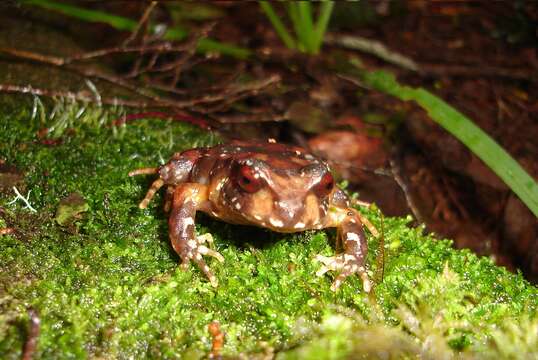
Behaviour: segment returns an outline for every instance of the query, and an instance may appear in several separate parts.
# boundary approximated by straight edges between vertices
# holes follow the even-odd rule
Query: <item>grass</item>
[[[4,209],[0,226],[14,226],[18,236],[0,236],[0,358],[19,359],[27,331],[29,307],[38,311],[42,324],[35,358],[135,357],[202,358],[208,355],[211,340],[206,326],[217,319],[226,334],[223,355],[248,357],[275,354],[280,358],[345,358],[350,356],[389,357],[441,356],[519,358],[536,356],[538,321],[538,289],[520,277],[466,251],[455,251],[448,240],[438,241],[407,225],[409,218],[384,218],[386,263],[384,280],[374,287],[375,296],[365,294],[358,278],[349,279],[338,293],[330,292],[331,276],[315,277],[319,264],[312,261],[315,254],[332,254],[333,231],[314,231],[285,235],[258,229],[228,225],[200,215],[197,219],[197,232],[214,234],[217,248],[226,259],[225,264],[209,261],[221,284],[214,290],[195,266],[182,272],[167,237],[167,222],[159,195],[145,211],[136,207],[152,179],[127,177],[128,170],[161,163],[177,150],[219,142],[219,138],[188,125],[147,119],[116,129],[104,126],[121,111],[87,106],[77,118],[81,106],[67,101],[57,106],[55,118],[49,119],[51,105],[45,105],[41,116],[32,116],[32,102],[18,97],[0,97],[0,157],[24,174],[24,181],[16,185],[23,195],[32,189],[28,201],[38,212],[30,212],[21,201],[9,204],[16,197],[12,189],[0,187],[0,206]],[[86,204],[71,226],[62,226],[54,219],[61,200],[73,193],[81,194]],[[51,147],[38,142],[36,132],[44,127],[60,128],[53,136],[62,142]],[[374,274],[378,241],[369,236],[370,253],[367,263]],[[377,209],[361,210],[379,228],[382,222]]]
[[[102,11],[89,9],[82,7],[52,0],[21,0],[21,3],[28,6],[34,6],[53,11],[87,22],[98,22],[105,23],[118,30],[123,31],[135,31],[138,22],[132,19],[112,14]],[[227,43],[221,42],[208,38],[204,38],[199,40],[197,47],[197,51],[204,53],[218,53],[240,59],[248,58],[251,54],[250,50]],[[166,30],[162,39],[173,41],[180,41],[184,40],[188,37],[189,31],[176,25]],[[155,25],[150,24],[150,29],[155,30]]]
[[[476,125],[468,118],[438,97],[423,88],[415,88],[399,84],[392,73],[384,71],[376,71],[372,72],[361,70],[358,77],[367,85],[377,90],[391,95],[405,101],[414,101],[425,110],[431,118],[465,145],[476,155],[494,172],[500,177],[538,218],[538,183],[518,164],[516,160],[493,139]],[[359,63],[355,62],[355,66],[361,67]]]
[[[295,32],[295,38],[293,37],[268,1],[259,1],[260,8],[266,15],[277,33],[286,46],[290,49],[294,49],[311,54],[318,54],[322,44],[324,35],[328,25],[334,5],[334,1],[321,1],[319,5],[319,18],[314,22],[314,11],[309,1],[286,2],[287,12]]]

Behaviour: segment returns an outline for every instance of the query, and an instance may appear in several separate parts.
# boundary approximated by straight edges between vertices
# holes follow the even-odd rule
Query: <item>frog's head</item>
[[[316,158],[310,155],[306,158],[301,154],[270,154],[263,153],[258,156],[232,160],[229,177],[223,188],[222,200],[232,211],[252,224],[271,228],[280,232],[292,232],[304,229],[322,227],[320,221],[326,214],[330,195],[335,187],[333,178],[327,166]]]

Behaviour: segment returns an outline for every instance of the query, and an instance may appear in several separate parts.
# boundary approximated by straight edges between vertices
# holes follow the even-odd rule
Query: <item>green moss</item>
[[[1,190],[0,205],[4,210],[1,226],[10,225],[18,230],[16,236],[0,236],[0,358],[18,359],[27,333],[29,307],[36,309],[42,322],[36,355],[43,358],[118,357],[181,357],[198,358],[206,356],[212,344],[206,325],[217,319],[226,333],[224,355],[279,353],[279,357],[301,358],[342,357],[358,354],[393,357],[448,354],[472,357],[478,353],[515,358],[536,355],[538,340],[525,334],[537,332],[538,290],[520,277],[466,251],[453,251],[449,241],[437,241],[407,226],[408,219],[384,218],[386,257],[383,282],[375,287],[375,295],[364,294],[359,279],[349,279],[337,294],[330,291],[331,278],[314,276],[319,265],[311,260],[317,253],[332,254],[333,231],[282,235],[259,229],[228,225],[200,215],[196,231],[213,233],[218,250],[227,259],[224,264],[209,260],[221,284],[215,291],[195,267],[183,272],[178,267],[178,258],[169,245],[166,220],[159,195],[145,211],[137,208],[152,178],[126,176],[131,169],[159,164],[177,150],[216,143],[219,138],[186,124],[147,119],[117,129],[105,125],[121,112],[88,107],[77,119],[80,106],[65,101],[57,110],[54,119],[32,115],[32,103],[4,96],[0,112],[0,156],[24,174],[24,196],[30,189],[29,202],[39,212],[33,213],[19,201],[9,204],[16,197],[11,189]],[[71,193],[80,193],[88,207],[74,227],[64,228],[54,221],[59,202]],[[54,127],[52,136],[62,142],[52,146],[41,144],[35,134],[43,127]],[[374,264],[378,241],[370,238],[369,264]],[[382,225],[378,211],[364,212],[378,228]]]

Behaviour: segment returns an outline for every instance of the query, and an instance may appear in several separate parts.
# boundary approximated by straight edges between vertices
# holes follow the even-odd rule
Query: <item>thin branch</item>
[[[267,122],[278,122],[285,121],[286,117],[279,114],[274,114],[269,112],[262,114],[249,114],[231,115],[211,116],[220,123],[225,124],[250,123]]]
[[[93,51],[76,55],[63,59],[65,65],[76,61],[89,60],[96,58],[119,53],[151,53],[149,52],[158,53],[166,53],[183,52],[188,50],[187,44],[176,45],[166,42],[167,43],[162,43],[151,45],[144,44],[136,46],[122,47],[124,46],[107,48]]]
[[[412,71],[419,71],[420,69],[419,65],[410,58],[391,50],[379,41],[373,40],[358,36],[326,34],[324,38],[324,42],[330,45],[338,45],[347,48],[360,51],[371,54],[393,64]]]
[[[66,59],[20,50],[9,48],[0,48],[0,51],[20,58],[34,61],[56,66],[79,74],[86,77],[92,77],[100,79],[129,90],[141,96],[143,96],[157,102],[170,105],[173,101],[173,99],[166,99],[159,97],[153,95],[142,88],[131,83],[118,76],[104,73],[98,70],[87,68],[83,68],[76,66],[68,66]]]
[[[8,205],[15,203],[19,199],[23,201],[28,209],[33,212],[37,212],[37,210],[31,206],[28,199],[31,192],[31,189],[28,193],[26,197],[22,196],[16,187],[14,185],[12,188],[14,191],[16,195],[15,199],[8,203]]]
[[[183,52],[188,50],[188,44],[174,45],[168,42],[164,43],[149,45],[145,44],[136,46],[122,46],[106,48],[79,54],[64,58],[49,55],[45,55],[33,52],[7,47],[0,47],[0,52],[5,53],[20,58],[37,61],[42,63],[46,63],[57,66],[62,66],[79,61],[89,60],[109,55],[121,53],[147,53],[151,52],[158,53],[164,53]]]
[[[241,93],[246,92],[250,95],[255,95],[264,88],[274,84],[280,82],[281,78],[278,74],[274,74],[263,80],[255,80],[248,83],[233,85],[221,93],[207,95],[189,100],[179,101],[176,102],[176,107],[181,108],[189,107],[200,104],[212,103],[225,100],[230,96]]]
[[[378,253],[376,257],[376,271],[374,277],[374,282],[378,285],[382,283],[384,278],[385,266],[385,243],[384,220],[384,215],[380,212],[381,231],[381,235],[379,238]]]
[[[6,228],[1,228],[0,231],[0,235],[6,235],[13,234],[15,233],[15,229],[13,228],[8,227]]]
[[[531,69],[513,68],[509,68],[494,66],[490,66],[481,64],[476,66],[465,65],[435,64],[420,64],[420,69],[422,73],[440,76],[451,76],[474,77],[484,77],[505,78],[519,80],[525,80],[530,81],[538,79],[538,71]]]
[[[20,58],[49,64],[57,66],[61,66],[65,64],[65,59],[58,57],[31,52],[29,51],[6,47],[0,47],[0,52],[4,53]]]
[[[410,209],[418,222],[424,224],[425,224],[424,218],[422,216],[417,206],[416,205],[408,187],[401,174],[401,169],[399,163],[397,163],[395,159],[390,159],[390,164],[393,176],[394,179],[399,186],[402,190],[406,199],[407,204]]]
[[[30,94],[38,96],[57,97],[64,97],[84,102],[91,103],[95,102],[95,98],[85,91],[80,92],[62,91],[43,89],[37,88],[30,86],[24,86],[9,84],[0,84],[0,91],[15,93]],[[138,108],[157,107],[167,107],[166,105],[150,102],[145,102],[115,98],[103,98],[101,103],[109,105],[115,105]]]
[[[152,111],[150,112],[145,112],[125,115],[118,119],[112,122],[112,126],[117,126],[122,125],[128,122],[144,118],[151,118],[168,119],[180,121],[190,123],[204,129],[208,130],[213,127],[204,119],[195,117],[185,113],[167,113],[156,111]]]
[[[123,42],[124,46],[135,40],[139,33],[142,28],[147,29],[147,26],[149,18],[151,14],[155,7],[158,3],[157,1],[152,1],[146,8],[142,16],[138,22],[136,27],[129,37]]]
[[[518,80],[534,80],[538,79],[538,73],[533,69],[509,68],[496,66],[480,65],[476,66],[453,64],[436,64],[418,63],[412,59],[406,56],[389,49],[383,44],[378,41],[365,38],[358,36],[352,36],[329,34],[325,35],[324,42],[330,45],[338,45],[349,49],[361,51],[376,56],[385,61],[405,69],[427,75],[444,76],[453,76],[472,77],[477,76],[506,78]]]
[[[24,345],[23,353],[21,359],[24,360],[30,360],[32,359],[37,347],[38,338],[40,333],[40,319],[36,310],[31,308],[27,311],[30,319],[30,323],[27,335],[27,339]]]

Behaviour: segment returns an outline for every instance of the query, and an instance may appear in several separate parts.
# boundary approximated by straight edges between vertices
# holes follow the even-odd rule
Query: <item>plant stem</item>
[[[273,7],[271,5],[268,1],[259,1],[260,6],[266,15],[269,19],[275,30],[279,36],[286,46],[290,49],[295,49],[296,47],[295,42],[290,34],[278,16],[274,11]]]
[[[316,42],[316,46],[315,53],[319,52],[321,45],[323,41],[325,32],[327,28],[332,12],[334,5],[334,1],[323,1],[320,6],[320,11],[318,20],[315,26]]]
[[[316,53],[316,34],[314,30],[313,22],[312,17],[312,9],[309,1],[298,1],[297,3],[299,26],[302,32],[297,34],[300,42],[303,43],[307,52],[312,54]]]

